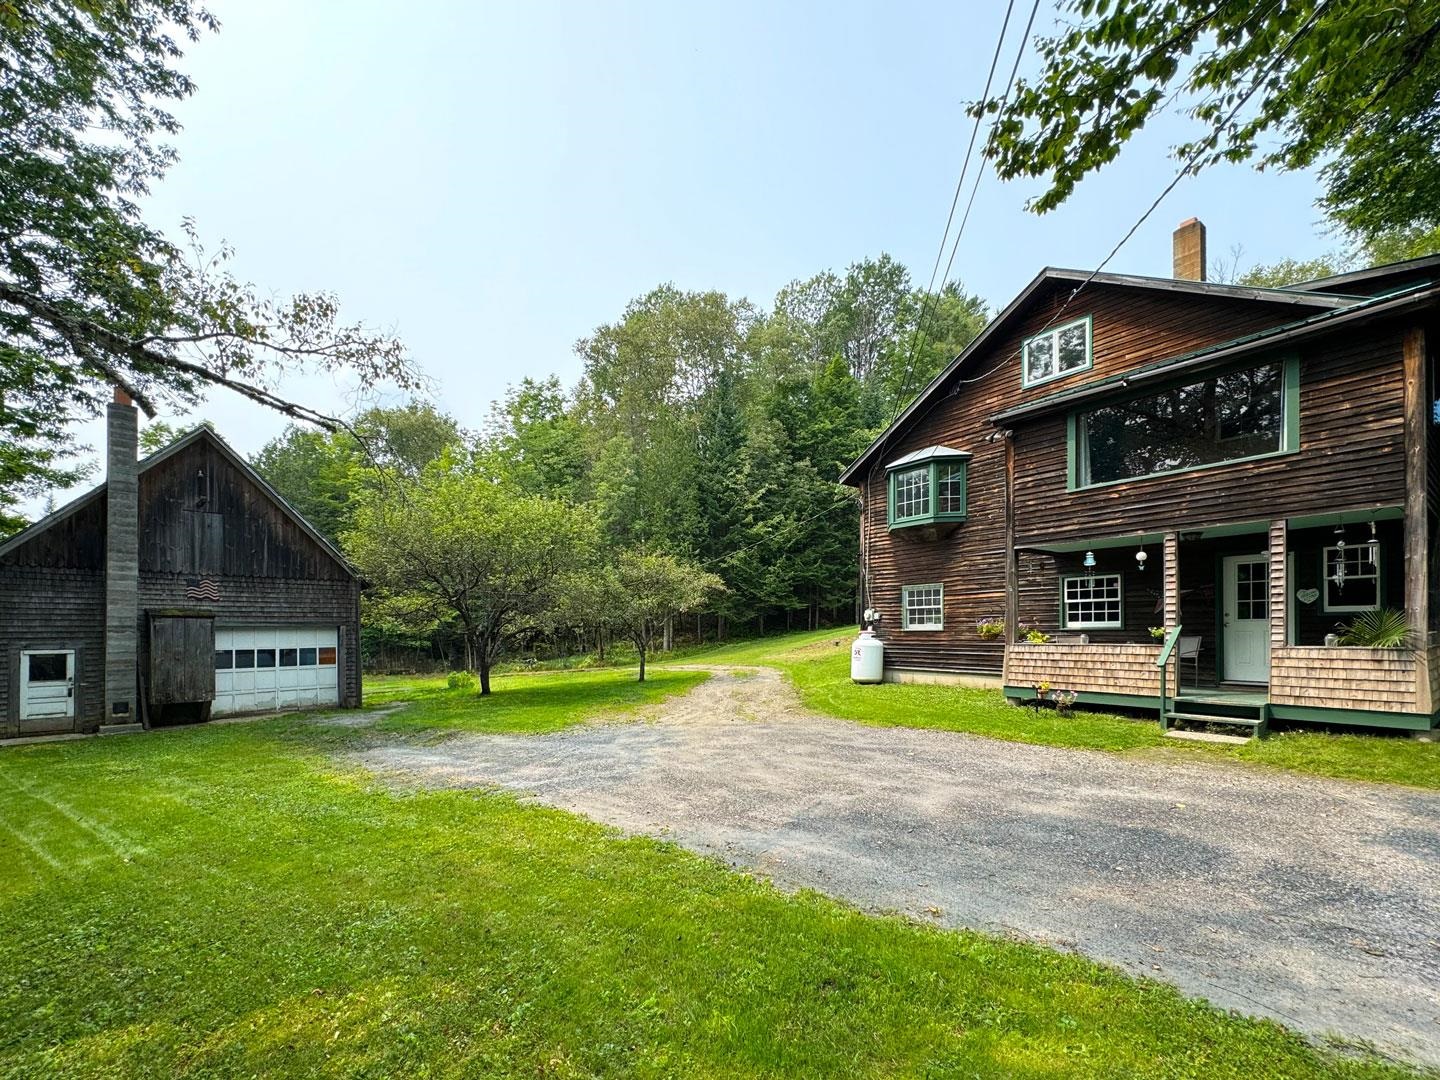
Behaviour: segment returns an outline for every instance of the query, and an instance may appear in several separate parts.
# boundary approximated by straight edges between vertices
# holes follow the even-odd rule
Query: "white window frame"
[[[924,584],[901,586],[901,629],[908,631],[940,631],[944,629],[944,588],[943,583]],[[923,590],[933,590],[938,591],[938,601],[935,605],[927,604],[926,608],[938,608],[940,622],[911,625],[911,594]]]
[[[1021,347],[1021,363],[1022,387],[1027,389],[1089,370],[1093,367],[1093,324],[1091,316],[1087,315],[1078,319],[1046,330],[1024,340]],[[1085,336],[1085,361],[1083,365],[1063,371],[1058,370],[1059,344],[1059,334],[1083,325]],[[1049,339],[1051,344],[1051,354],[1055,367],[1049,374],[1033,379],[1029,376],[1030,367],[1028,357],[1031,344],[1042,339]]]
[[[1372,604],[1331,604],[1329,589],[1333,583],[1329,575],[1331,553],[1340,550],[1337,545],[1329,545],[1322,548],[1321,567],[1321,597],[1322,611],[1328,613],[1354,613],[1379,610],[1382,606],[1382,572],[1380,563],[1383,558],[1383,550],[1377,546],[1376,559],[1373,573],[1351,574],[1347,571],[1346,582],[1357,580],[1374,580],[1376,601]],[[1362,550],[1368,546],[1368,540],[1352,544],[1346,543],[1345,552]]]
[[[1119,572],[1107,572],[1103,573],[1079,573],[1063,575],[1061,579],[1060,604],[1060,624],[1063,629],[1123,629],[1125,625],[1124,600],[1124,574]],[[1113,578],[1116,583],[1118,607],[1118,618],[1114,621],[1074,620],[1070,616],[1068,585],[1072,581],[1091,581],[1097,583]]]

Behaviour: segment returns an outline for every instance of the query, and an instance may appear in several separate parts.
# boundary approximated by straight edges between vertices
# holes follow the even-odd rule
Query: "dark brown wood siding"
[[[904,430],[881,450],[865,476],[862,527],[868,604],[883,612],[880,634],[886,645],[888,666],[1000,674],[1003,655],[1001,643],[980,641],[975,628],[977,620],[1002,616],[1005,604],[1004,448],[989,418],[1005,408],[1180,354],[1302,318],[1314,310],[1283,303],[1203,297],[1116,286],[1089,287],[1059,316],[1059,323],[1088,314],[1093,320],[1093,369],[1027,390],[1021,387],[1019,349],[1024,339],[1042,329],[1060,309],[1072,286],[1060,286],[1041,297],[1010,331],[997,337],[963,372],[964,383],[954,376]],[[935,443],[970,452],[967,521],[944,538],[924,540],[905,530],[889,532],[886,519],[885,463]],[[1043,505],[1050,499],[1065,500],[1065,427],[1063,419],[1027,425],[1017,440],[1017,475],[1030,503],[1018,508],[1018,540],[1057,529],[1069,536],[1091,536],[1098,524],[1107,535],[1115,532],[1101,513],[1075,528],[1058,506]],[[1057,610],[1058,582],[1053,558],[1031,554],[1021,558],[1021,622],[1053,626]],[[900,587],[934,582],[945,585],[945,629],[939,632],[901,630]],[[1161,563],[1158,547],[1150,552],[1157,582]],[[1056,447],[1060,456],[1060,473],[1053,473]]]
[[[148,609],[206,607],[214,612],[216,628],[269,625],[322,625],[339,627],[341,704],[354,707],[360,703],[359,580],[207,439],[203,437],[140,475],[140,671],[148,665]],[[105,496],[104,492],[0,558],[0,731],[13,735],[18,728],[18,657],[22,647],[76,648],[77,730],[94,731],[103,721]],[[214,580],[222,597],[217,604],[201,604],[186,594],[187,587],[202,574]]]
[[[1300,446],[1298,453],[1067,492],[1068,453],[1065,415],[1054,416],[1017,426],[1017,543],[1021,545],[1183,529],[1231,522],[1260,521],[1369,505],[1395,505],[1404,503],[1403,393],[1400,332],[1370,329],[1335,338],[1301,351]]]

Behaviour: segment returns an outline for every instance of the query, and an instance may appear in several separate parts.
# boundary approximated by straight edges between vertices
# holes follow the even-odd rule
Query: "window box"
[[[920,526],[963,523],[967,515],[968,462],[971,455],[967,452],[936,445],[907,455],[887,465],[887,524],[891,530]]]

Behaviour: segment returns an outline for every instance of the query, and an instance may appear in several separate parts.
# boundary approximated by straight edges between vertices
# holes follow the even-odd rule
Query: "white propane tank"
[[[864,629],[853,643],[851,651],[851,679],[857,683],[880,683],[883,679],[884,645],[870,629]]]

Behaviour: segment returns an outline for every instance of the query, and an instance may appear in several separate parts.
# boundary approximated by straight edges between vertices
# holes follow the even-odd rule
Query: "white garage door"
[[[337,627],[288,627],[217,628],[215,663],[216,691],[213,713],[268,711],[339,704]]]

